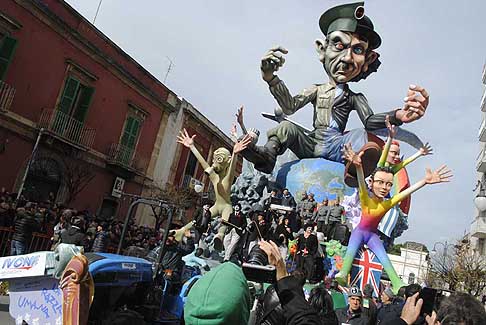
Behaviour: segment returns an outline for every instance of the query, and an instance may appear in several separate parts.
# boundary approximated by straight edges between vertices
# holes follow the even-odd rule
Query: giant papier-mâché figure
[[[178,137],[178,142],[189,148],[208,175],[214,189],[216,199],[214,205],[210,208],[211,218],[221,216],[223,220],[228,221],[230,215],[233,211],[230,197],[231,193],[231,186],[235,176],[235,172],[237,161],[237,154],[243,150],[252,140],[250,136],[245,136],[242,140],[235,143],[233,147],[233,151],[231,154],[228,149],[222,147],[215,150],[213,154],[213,158],[212,165],[209,165],[194,145],[194,139],[196,135],[190,136],[185,128]],[[226,229],[226,225],[221,225],[214,240],[214,245],[216,249],[220,250]],[[187,225],[190,226],[192,222]],[[186,225],[183,229],[187,227]]]
[[[363,1],[334,7],[326,11],[321,17],[319,23],[321,31],[326,36],[325,40],[317,39],[314,44],[329,80],[326,84],[313,85],[293,97],[285,84],[275,73],[285,62],[284,54],[289,52],[281,46],[273,48],[261,59],[261,70],[263,79],[268,83],[270,91],[285,114],[289,116],[309,103],[314,106],[313,131],[308,134],[302,127],[286,120],[280,122],[278,126],[267,132],[268,140],[264,146],[249,145],[242,153],[245,158],[254,164],[257,169],[270,174],[275,166],[277,156],[282,154],[287,148],[294,152],[299,159],[320,157],[330,160],[343,163],[342,149],[345,143],[351,143],[354,152],[363,151],[363,168],[366,175],[370,174],[376,166],[381,149],[376,145],[365,145],[368,141],[367,131],[375,131],[385,129],[385,117],[389,116],[390,122],[397,126],[417,120],[423,116],[428,104],[428,95],[425,89],[417,85],[410,85],[402,108],[383,113],[374,114],[364,95],[360,93],[355,93],[349,89],[348,83],[360,81],[376,70],[380,64],[376,50],[381,45],[381,38],[375,30],[372,22],[364,13]],[[351,110],[356,110],[365,128],[357,129],[344,133]]]
[[[425,177],[421,180],[405,190],[394,195],[388,199],[386,198],[393,186],[394,175],[392,167],[376,167],[370,178],[370,185],[371,191],[369,192],[365,179],[362,166],[362,158],[363,153],[356,154],[353,150],[350,144],[346,144],[343,153],[344,158],[354,164],[356,168],[359,188],[358,188],[361,207],[361,219],[357,227],[352,231],[341,271],[335,276],[339,283],[343,285],[347,283],[348,275],[351,269],[354,257],[362,245],[366,244],[377,256],[390,279],[395,293],[401,288],[404,284],[394,269],[389,259],[377,232],[377,228],[380,221],[386,212],[416,191],[427,184],[435,184],[449,181],[452,175],[450,170],[444,165],[433,172],[427,168]]]

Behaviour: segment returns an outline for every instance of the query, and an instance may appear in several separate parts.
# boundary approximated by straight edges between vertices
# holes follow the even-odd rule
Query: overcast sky
[[[245,105],[247,126],[257,127],[263,134],[275,124],[259,116],[262,111],[272,112],[276,103],[261,78],[259,70],[260,58],[273,45],[282,45],[289,50],[285,66],[278,72],[293,94],[312,84],[325,82],[327,78],[314,50],[313,40],[323,37],[318,26],[318,19],[325,10],[344,1],[257,1],[253,0],[241,1],[208,0],[204,1],[114,0],[103,0],[95,25],[99,29],[160,80],[164,80],[169,64],[168,56],[174,63],[165,85],[190,102],[227,134],[238,105]],[[382,67],[366,80],[350,85],[353,90],[363,92],[376,113],[400,107],[409,84],[420,84],[430,92],[430,104],[424,119],[405,126],[433,145],[435,154],[419,160],[408,168],[412,183],[423,177],[425,166],[436,167],[446,162],[455,173],[452,183],[426,187],[413,196],[409,222],[410,228],[398,241],[412,240],[424,243],[431,249],[434,242],[457,239],[469,228],[474,216],[473,190],[476,180],[476,159],[479,153],[478,132],[482,117],[479,106],[483,90],[481,75],[486,55],[484,15],[486,4],[484,0],[457,1],[415,0],[402,1],[375,0],[366,2],[365,7],[383,41],[378,51],[381,55]],[[66,0],[89,20],[93,20],[99,0]],[[312,106],[308,105],[295,115],[295,119],[312,128]],[[361,123],[354,113],[347,129],[360,127]],[[404,144],[401,151],[406,155],[413,153],[413,149]]]

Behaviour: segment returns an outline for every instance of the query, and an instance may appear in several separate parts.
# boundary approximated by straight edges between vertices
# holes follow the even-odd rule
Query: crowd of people
[[[216,249],[213,241],[222,224],[221,219],[211,217],[209,201],[195,212],[192,229],[185,229],[180,239],[174,231],[169,232],[161,260],[161,270],[171,270],[171,279],[175,282],[182,280],[184,269],[188,266],[199,266],[208,272],[191,288],[185,307],[185,323],[218,324],[232,322],[244,324],[440,324],[484,324],[486,319],[483,305],[473,297],[465,294],[455,294],[443,300],[432,315],[421,314],[420,309],[423,303],[418,297],[421,287],[415,284],[403,287],[396,296],[390,288],[385,288],[378,297],[373,297],[369,284],[363,292],[353,286],[344,296],[337,282],[328,279],[321,260],[325,255],[325,246],[319,244],[324,240],[336,239],[345,243],[346,236],[341,227],[349,228],[344,211],[338,200],[325,199],[320,203],[316,202],[312,193],[304,194],[297,201],[288,190],[273,190],[262,205],[256,203],[248,215],[243,214],[239,203],[235,203],[227,225],[223,251]],[[33,232],[43,232],[52,236],[52,249],[59,243],[75,244],[93,252],[107,252],[118,246],[124,223],[114,220],[100,220],[88,211],[77,211],[50,201],[38,203],[25,200],[16,200],[2,188],[0,198],[0,226],[13,228],[11,240],[11,255],[27,253],[28,245]],[[164,231],[137,225],[130,219],[123,246],[125,254],[142,256],[155,261]],[[250,294],[245,276],[241,268],[242,262],[251,262],[260,253],[265,252],[267,263],[275,266],[277,281],[259,295]],[[207,259],[213,259],[223,263],[209,272]],[[202,302],[201,297],[213,301],[207,308],[194,308]],[[218,303],[217,299],[230,294],[236,299],[230,303],[227,299]],[[289,252],[289,241],[296,241],[295,251]],[[306,283],[315,286],[307,291],[303,289]],[[215,276],[222,281],[210,281]],[[224,285],[224,281],[231,281],[231,285]]]
[[[55,202],[53,193],[49,195],[50,199],[43,202],[35,202],[27,200],[22,195],[18,200],[16,194],[9,193],[4,187],[0,191],[0,226],[12,232],[10,239],[10,246],[6,253],[10,255],[19,255],[29,253],[29,248],[34,233],[41,233],[50,238],[47,246],[31,248],[39,250],[53,249],[60,243],[74,244],[84,247],[85,252],[113,252],[118,246],[123,227],[123,222],[114,218],[107,220],[101,219],[91,212],[86,210],[80,211]],[[129,223],[122,247],[125,250],[131,248],[131,251],[138,250],[138,255],[143,256],[156,247],[160,241],[162,232],[147,226],[138,226],[132,218]]]

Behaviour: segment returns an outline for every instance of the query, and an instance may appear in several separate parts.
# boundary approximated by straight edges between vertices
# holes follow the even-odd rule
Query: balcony
[[[109,150],[108,155],[107,161],[111,164],[120,166],[132,171],[136,170],[134,160],[135,149],[127,147],[119,143],[112,143]]]
[[[480,216],[475,219],[475,220],[471,225],[470,231],[470,235],[473,237],[480,238],[486,238],[486,218]]]
[[[40,128],[44,128],[47,132],[58,138],[76,146],[83,148],[91,148],[93,145],[96,132],[95,129],[86,127],[83,123],[64,113],[58,110],[52,109],[43,109],[40,120],[37,126]]]
[[[16,90],[10,85],[2,81],[0,81],[0,112],[5,112],[9,111],[15,95]]]
[[[483,120],[480,126],[479,131],[478,137],[480,142],[486,142],[486,119],[483,119]]]

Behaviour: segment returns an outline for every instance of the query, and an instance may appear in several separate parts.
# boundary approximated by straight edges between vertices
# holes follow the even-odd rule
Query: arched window
[[[413,284],[415,281],[415,275],[413,272],[409,274],[408,280],[408,284]]]
[[[57,197],[59,188],[61,184],[62,176],[62,172],[59,163],[52,158],[46,157],[39,157],[33,161],[30,167],[24,187],[24,191],[23,192],[27,200],[39,202],[45,201],[50,199],[50,192],[54,199]]]

